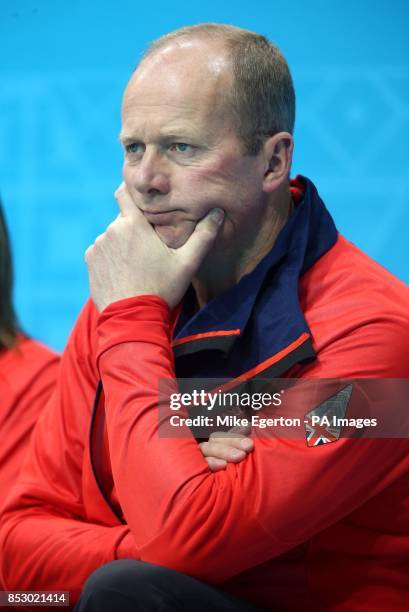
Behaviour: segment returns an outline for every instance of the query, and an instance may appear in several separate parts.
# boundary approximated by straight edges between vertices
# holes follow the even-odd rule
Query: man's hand
[[[240,463],[254,447],[253,441],[249,438],[244,436],[249,435],[251,428],[241,428],[233,428],[227,432],[216,432],[211,434],[208,441],[200,443],[199,446],[211,471],[215,472],[226,468],[227,463]]]
[[[91,296],[99,311],[117,300],[140,295],[157,295],[163,298],[172,308],[178,304],[204,258],[209,251],[222,224],[224,213],[219,209],[214,209],[198,222],[194,231],[185,244],[177,249],[171,249],[164,244],[133,201],[125,185],[123,183],[115,194],[122,213],[109,225],[105,233],[97,237],[94,244],[86,250],[85,259],[88,267]]]

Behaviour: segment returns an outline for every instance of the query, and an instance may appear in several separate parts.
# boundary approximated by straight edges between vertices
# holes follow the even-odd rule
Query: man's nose
[[[150,151],[146,150],[142,158],[136,166],[133,178],[134,186],[136,190],[145,195],[166,194],[169,190],[169,178],[165,172],[164,161],[158,152],[153,150]]]

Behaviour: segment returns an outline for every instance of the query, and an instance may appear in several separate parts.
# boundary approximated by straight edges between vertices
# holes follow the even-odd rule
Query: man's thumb
[[[121,212],[121,216],[126,216],[130,215],[135,214],[136,206],[124,182],[123,182],[115,192],[115,197]]]
[[[197,224],[194,231],[186,243],[179,250],[184,257],[197,268],[198,268],[206,255],[209,251],[222,225],[224,218],[224,211],[218,208],[214,208]]]

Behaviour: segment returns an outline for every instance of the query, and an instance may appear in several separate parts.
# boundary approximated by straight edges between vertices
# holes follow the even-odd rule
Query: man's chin
[[[179,248],[185,244],[193,232],[194,228],[194,223],[191,228],[183,228],[171,226],[154,226],[155,231],[163,243],[170,248],[175,249]]]

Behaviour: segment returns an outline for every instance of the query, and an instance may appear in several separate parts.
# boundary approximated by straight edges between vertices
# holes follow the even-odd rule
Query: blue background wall
[[[408,255],[409,161],[409,2],[394,0],[309,0],[240,2],[213,0],[200,4],[186,1],[164,2],[52,0],[1,0],[0,17],[0,187],[13,240],[17,281],[15,295],[18,312],[26,331],[60,350],[88,293],[83,251],[117,214],[112,194],[121,179],[121,151],[118,141],[121,92],[145,45],[156,36],[183,25],[207,21],[231,23],[264,33],[280,46],[292,67],[298,98],[294,171],[306,174],[316,182],[340,229],[349,238],[402,279],[409,281]]]

